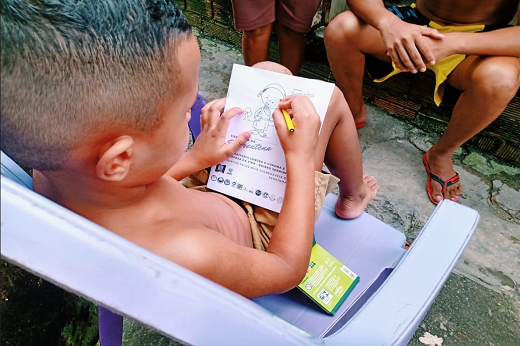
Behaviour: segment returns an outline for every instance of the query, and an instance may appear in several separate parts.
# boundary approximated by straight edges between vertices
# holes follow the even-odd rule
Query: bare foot
[[[446,181],[452,178],[457,174],[453,168],[452,155],[443,156],[431,154],[430,150],[424,155],[429,165],[430,171],[434,173],[443,180]],[[447,187],[443,194],[441,184],[432,179],[431,181],[432,193],[432,198],[438,203],[444,199],[449,199],[457,203],[459,197],[463,190],[460,182],[457,182],[452,185]]]
[[[364,174],[363,177],[363,182],[365,189],[365,195],[362,199],[361,197],[357,198],[349,196],[342,196],[341,191],[336,203],[335,210],[337,216],[341,218],[348,219],[352,219],[360,216],[367,206],[370,201],[375,198],[376,195],[379,188],[377,181],[374,177]]]

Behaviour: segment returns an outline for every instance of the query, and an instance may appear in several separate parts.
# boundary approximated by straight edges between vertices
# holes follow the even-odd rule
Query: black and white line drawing
[[[272,118],[272,114],[280,101],[286,97],[286,93],[283,87],[280,84],[270,83],[258,93],[257,97],[261,98],[263,106],[255,111],[254,115],[249,107],[245,109],[244,115],[244,119],[253,123],[251,133],[253,135],[257,135],[264,138],[268,138],[267,131],[269,126],[274,127],[274,124]]]

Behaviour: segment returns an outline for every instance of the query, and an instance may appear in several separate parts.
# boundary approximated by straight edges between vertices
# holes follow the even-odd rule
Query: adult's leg
[[[242,40],[242,53],[244,58],[244,62],[246,66],[251,66],[259,62],[265,61],[268,59],[269,47],[269,41],[273,25],[272,23],[268,24],[252,30],[243,31]]]
[[[448,83],[458,89],[463,91],[454,108],[451,118],[443,135],[437,143],[430,148],[426,154],[431,170],[445,180],[449,179],[455,175],[452,163],[452,156],[455,150],[468,140],[486,127],[500,115],[517,92],[520,85],[520,59],[515,57],[484,57],[470,56],[459,65],[449,76]],[[443,196],[440,184],[432,182],[433,194],[434,198],[439,201],[443,199],[455,199],[463,191],[459,182],[447,188]]]
[[[324,39],[328,60],[338,86],[343,93],[346,99],[354,117],[355,123],[359,124],[365,120],[366,116],[366,110],[363,99],[362,92],[362,88],[365,63],[365,54],[370,54],[383,61],[391,63],[391,59],[386,54],[386,49],[381,37],[379,31],[364,22],[351,12],[347,11],[337,16],[334,20],[330,22],[325,31]]]
[[[298,75],[300,71],[303,61],[306,42],[306,34],[299,32],[293,30],[277,21],[276,28],[279,40],[278,41],[280,63],[289,69],[293,75]]]

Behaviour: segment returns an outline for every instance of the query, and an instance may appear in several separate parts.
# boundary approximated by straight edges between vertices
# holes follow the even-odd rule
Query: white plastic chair
[[[327,315],[297,289],[281,295],[273,295],[250,300],[146,250],[33,192],[31,177],[2,152],[1,157],[1,255],[7,260],[99,305],[101,346],[121,346],[122,314],[186,343],[201,345],[405,345],[411,338],[447,279],[475,229],[479,217],[477,212],[460,204],[445,200],[439,204],[409,250],[404,250],[405,238],[403,234],[366,213],[353,220],[341,220],[334,215],[335,195],[328,196],[315,229],[316,241],[361,277],[360,281],[334,316]],[[195,136],[199,133],[197,116],[204,103],[200,93],[189,124]]]
[[[353,221],[344,221],[333,216],[334,197],[329,197],[316,226],[316,241],[366,280],[375,281],[375,286],[362,289],[366,292],[353,292],[343,306],[353,306],[349,311],[338,312],[333,318],[302,302],[296,291],[278,296],[265,297],[252,301],[222,287],[186,269],[168,261],[126,240],[31,191],[31,178],[2,152],[1,204],[2,234],[1,253],[4,258],[66,289],[122,315],[128,316],[173,338],[197,345],[246,344],[251,345],[403,345],[408,342],[439,292],[468,241],[478,221],[478,212],[446,200],[440,203],[408,251],[402,250],[404,236],[367,214]],[[359,262],[375,263],[381,261],[393,261],[393,270],[377,269],[378,274],[369,279],[359,266]],[[376,251],[378,234],[382,232],[389,232],[396,235],[393,241],[384,240],[393,259]],[[314,321],[323,332],[304,331]],[[363,241],[348,234],[367,234]]]

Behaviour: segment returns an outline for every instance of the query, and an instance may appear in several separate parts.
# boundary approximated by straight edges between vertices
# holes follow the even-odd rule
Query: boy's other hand
[[[233,142],[226,143],[226,135],[230,119],[239,114],[243,113],[243,110],[237,107],[230,109],[222,113],[226,99],[222,98],[210,102],[203,107],[200,119],[201,131],[195,142],[193,147],[190,151],[191,158],[207,167],[215,165],[223,161],[232,155],[242,146],[243,146],[252,135],[248,132],[241,133]]]
[[[273,114],[273,118],[276,130],[278,134],[281,144],[286,156],[296,155],[305,160],[313,160],[316,146],[318,141],[318,137],[321,121],[310,99],[307,96],[293,95],[282,100]],[[291,116],[295,128],[295,132],[289,132],[281,109],[285,109]]]

